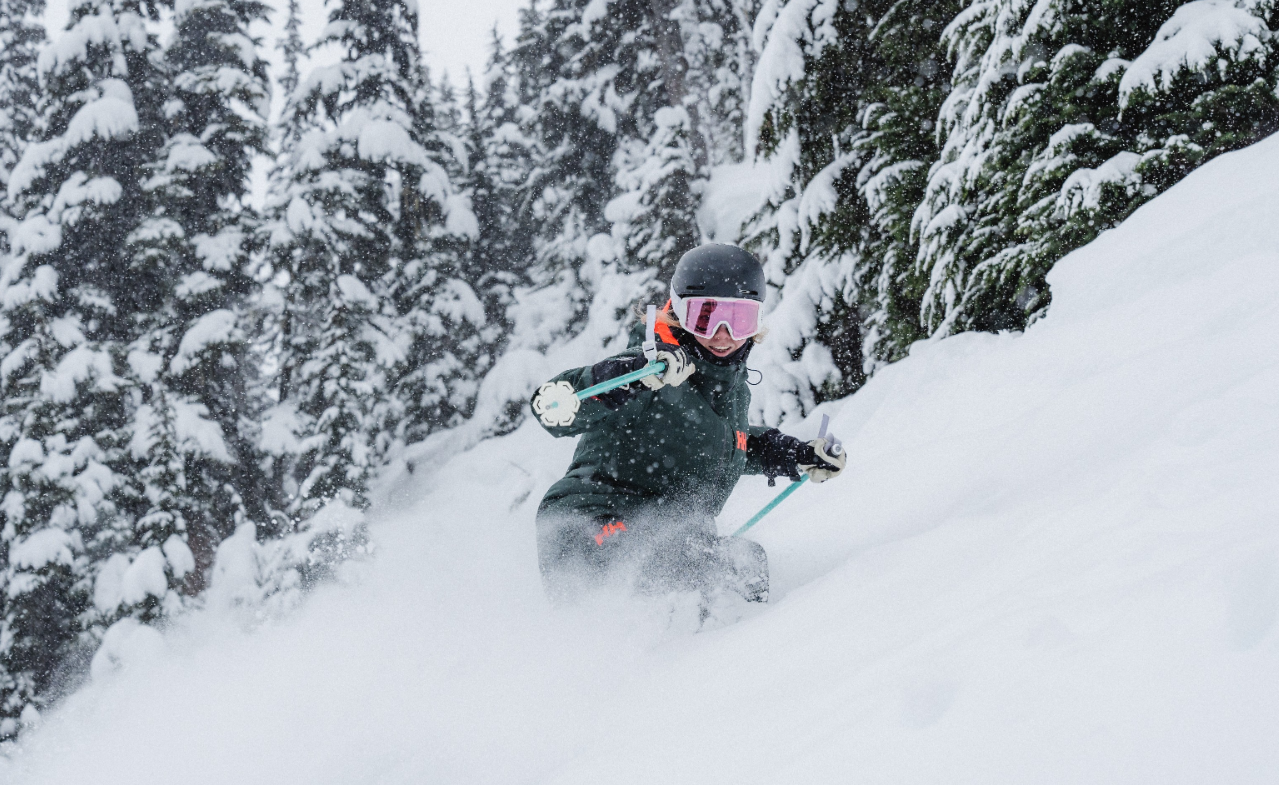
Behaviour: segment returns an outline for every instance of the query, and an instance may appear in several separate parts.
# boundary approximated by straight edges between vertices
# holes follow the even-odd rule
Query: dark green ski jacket
[[[762,434],[767,428],[747,425],[750,398],[745,361],[723,367],[694,357],[697,371],[681,385],[653,391],[633,382],[637,394],[614,411],[595,398],[584,400],[574,422],[566,427],[546,427],[554,437],[582,435],[567,474],[550,488],[539,506],[538,517],[566,515],[590,517],[607,515],[625,518],[641,511],[676,517],[713,517],[721,511],[741,475],[764,472],[758,455],[748,448],[748,438]],[[568,381],[576,391],[594,385],[591,366],[565,371],[551,381]],[[644,327],[638,324],[631,334],[628,349],[617,357],[641,356]],[[692,336],[677,330],[680,342],[692,343]]]

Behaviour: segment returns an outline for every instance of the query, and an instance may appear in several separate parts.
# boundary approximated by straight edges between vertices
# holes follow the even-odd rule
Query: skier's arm
[[[765,474],[766,470],[764,450],[765,444],[763,439],[768,432],[776,430],[761,426],[747,426],[747,459],[745,468],[743,473],[752,475]]]
[[[840,474],[846,462],[846,455],[831,455],[826,452],[827,441],[821,438],[807,443],[782,433],[776,429],[752,428],[748,430],[747,449],[747,466],[744,473],[764,474],[771,479],[782,475],[798,481],[801,472],[807,473],[814,482],[822,482]]]

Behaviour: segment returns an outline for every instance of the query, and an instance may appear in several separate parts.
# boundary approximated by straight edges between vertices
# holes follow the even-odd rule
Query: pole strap
[[[646,311],[646,331],[645,340],[642,345],[643,353],[649,363],[655,362],[657,358],[657,348],[655,332],[656,330],[656,320],[657,310],[655,304],[648,304]]]

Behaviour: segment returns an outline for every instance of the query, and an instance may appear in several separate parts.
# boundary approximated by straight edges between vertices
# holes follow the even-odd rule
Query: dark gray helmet
[[[751,299],[763,302],[765,298],[765,278],[763,268],[754,255],[743,249],[733,245],[712,243],[702,245],[685,253],[678,262],[671,281],[671,292],[681,298],[696,297],[716,297]]]

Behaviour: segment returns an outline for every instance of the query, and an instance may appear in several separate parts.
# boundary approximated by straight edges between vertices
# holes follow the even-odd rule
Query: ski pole
[[[644,367],[576,392],[567,382],[547,383],[539,391],[533,410],[547,426],[568,425],[573,421],[581,401],[626,385],[630,383],[666,371],[666,363],[657,361],[657,346],[655,334],[656,318],[656,306],[651,304],[647,306],[646,320],[647,334],[642,346],[643,353],[648,362]],[[562,408],[568,411],[554,411]]]
[[[541,400],[541,409],[535,403],[535,411],[543,422],[549,425],[566,425],[572,422],[582,401],[625,385],[642,378],[663,372],[666,367],[664,362],[652,362],[637,370],[592,386],[580,391],[573,391],[568,382],[549,383],[540,390],[538,396]],[[558,410],[562,409],[567,410],[561,414]]]
[[[806,474],[797,481],[794,481],[763,508],[732,534],[732,536],[738,536],[750,529],[798,489],[809,479],[809,475]],[[827,437],[827,431],[830,417],[824,413],[817,438],[823,438]],[[831,434],[831,455],[838,455],[842,448],[838,440]]]
[[[663,372],[667,368],[664,362],[652,362],[642,368],[604,382],[597,384],[575,393],[578,400],[585,400],[596,395],[612,390],[643,378]]]
[[[734,532],[732,536],[739,536],[751,528],[785,500],[790,495],[802,486],[809,478],[807,473],[797,481],[794,481],[763,508],[738,529]]]

